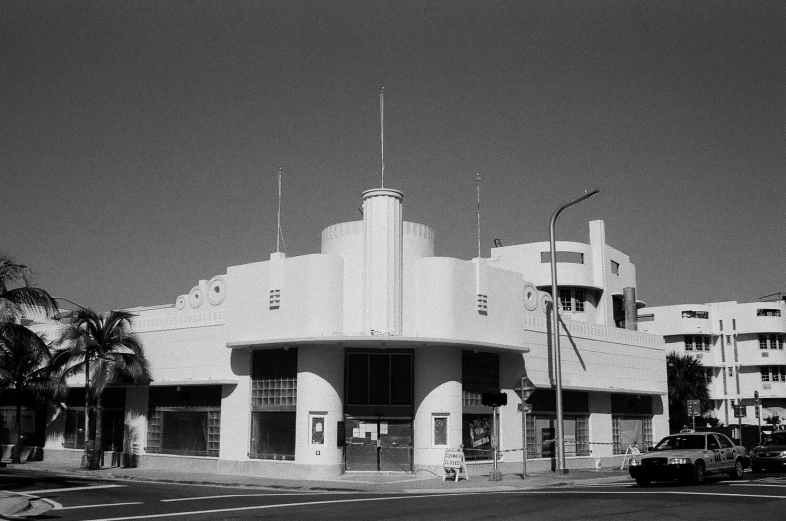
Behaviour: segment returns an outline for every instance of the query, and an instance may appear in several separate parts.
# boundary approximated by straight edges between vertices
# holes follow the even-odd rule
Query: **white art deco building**
[[[481,472],[492,456],[491,439],[498,434],[503,465],[520,469],[522,454],[522,419],[516,387],[525,372],[536,385],[526,423],[530,465],[549,468],[555,456],[555,407],[554,374],[546,309],[550,254],[547,242],[494,248],[489,259],[464,260],[435,256],[432,228],[403,220],[403,193],[390,189],[372,189],[362,193],[362,220],[336,224],[323,229],[320,253],[291,257],[276,252],[260,262],[228,267],[226,273],[201,281],[169,305],[134,308],[134,328],[144,343],[154,380],[150,385],[113,388],[105,396],[106,450],[133,454],[139,466],[300,477],[360,471],[440,471],[445,450],[463,445],[467,460]],[[592,466],[597,458],[610,458],[635,441],[644,446],[668,433],[664,342],[660,336],[635,331],[635,268],[626,255],[606,245],[603,221],[590,222],[590,243],[557,242],[562,319],[561,346],[566,461],[569,468]],[[79,460],[84,436],[84,394],[76,380],[66,410],[48,424],[44,458]],[[481,392],[500,390],[508,395],[508,405],[498,408],[498,433],[493,432],[492,409],[481,404]]]
[[[741,400],[742,424],[758,424],[755,414],[754,393],[759,392],[762,422],[775,415],[786,421],[786,301],[779,301],[743,303],[732,301],[703,304],[685,304],[642,309],[638,317],[640,330],[664,336],[667,352],[687,353],[701,361],[707,372],[713,409],[709,414],[727,425],[735,425],[741,420],[735,415],[734,406]]]

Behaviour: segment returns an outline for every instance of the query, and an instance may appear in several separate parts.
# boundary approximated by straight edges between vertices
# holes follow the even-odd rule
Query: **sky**
[[[290,1],[1,1],[0,6],[0,252],[33,269],[33,282],[53,294],[99,310],[173,303],[201,280],[226,273],[226,267],[265,260],[276,250],[277,174],[282,171],[282,225],[287,256],[319,253],[321,230],[331,224],[360,219],[361,192],[381,185],[379,90],[384,87],[384,185],[404,191],[404,219],[429,225],[435,231],[437,255],[467,259],[477,256],[476,173],[481,175],[482,253],[486,258],[495,238],[505,245],[548,240],[548,222],[557,207],[596,187],[601,193],[563,212],[557,224],[557,240],[589,242],[588,220],[604,219],[608,244],[630,256],[637,269],[637,296],[651,306],[729,300],[749,302],[786,289],[784,250],[786,243],[786,3],[779,1]]]

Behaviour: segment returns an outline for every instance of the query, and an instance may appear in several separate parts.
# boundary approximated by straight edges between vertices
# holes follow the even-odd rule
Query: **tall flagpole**
[[[281,209],[282,187],[282,169],[280,166],[278,173],[278,200],[277,223],[277,247],[276,252],[279,253],[280,251],[281,227]]]
[[[380,119],[381,129],[380,133],[381,143],[381,188],[384,188],[384,87],[382,87],[380,94]]]

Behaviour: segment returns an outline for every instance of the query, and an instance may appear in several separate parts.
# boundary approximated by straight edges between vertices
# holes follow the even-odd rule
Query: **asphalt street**
[[[0,489],[44,499],[54,507],[39,518],[72,521],[108,521],[158,519],[219,520],[377,520],[538,519],[583,520],[606,519],[639,520],[778,520],[786,507],[786,474],[748,474],[741,482],[715,477],[703,486],[682,486],[675,484],[658,484],[642,489],[632,482],[545,487],[536,489],[463,491],[459,492],[393,492],[389,493],[300,491],[280,488],[252,488],[118,480],[96,480],[26,472],[15,475],[3,474]]]

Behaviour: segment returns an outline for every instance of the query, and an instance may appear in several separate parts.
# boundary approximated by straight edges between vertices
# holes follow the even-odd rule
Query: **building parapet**
[[[664,349],[665,345],[663,337],[656,335],[617,328],[607,327],[590,324],[565,321],[561,322],[571,336],[593,340],[599,340],[612,343]],[[531,316],[524,316],[523,321],[525,330],[546,333],[548,325],[546,318]]]
[[[135,317],[131,322],[136,333],[145,332],[202,327],[224,325],[225,322],[223,310],[213,310],[211,311],[196,313],[174,313],[163,315],[159,315],[148,317]]]

